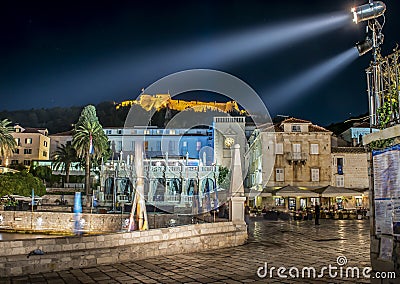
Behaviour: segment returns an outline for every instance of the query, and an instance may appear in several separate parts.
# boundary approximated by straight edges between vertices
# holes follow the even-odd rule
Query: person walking
[[[315,206],[315,225],[320,225],[319,221],[320,217],[320,207],[317,203]]]
[[[244,219],[247,226],[247,232],[249,232],[249,228],[250,214],[250,208],[248,204],[247,205],[247,201],[245,204],[244,211]]]

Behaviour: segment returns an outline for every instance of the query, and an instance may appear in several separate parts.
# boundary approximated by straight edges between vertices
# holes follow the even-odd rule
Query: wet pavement
[[[249,242],[243,246],[198,253],[177,255],[96,267],[37,274],[4,279],[0,279],[0,283],[151,283],[370,283],[369,279],[365,278],[362,272],[363,268],[370,266],[369,245],[369,220],[321,220],[321,225],[315,226],[313,221],[267,221],[260,218],[251,220]],[[359,272],[359,277],[347,269],[355,267]],[[311,268],[315,268],[315,278],[313,272]]]

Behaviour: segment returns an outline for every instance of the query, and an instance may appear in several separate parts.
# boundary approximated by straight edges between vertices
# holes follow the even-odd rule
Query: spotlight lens
[[[383,15],[386,9],[386,5],[381,1],[370,1],[370,3],[355,7],[352,8],[351,11],[352,12],[354,17],[353,21],[356,23],[373,19],[377,18]]]
[[[357,24],[358,22],[358,18],[357,13],[353,12],[353,22]]]
[[[373,47],[373,43],[371,39],[370,38],[366,38],[366,40],[362,42],[357,43],[356,46],[357,49],[359,53],[359,56],[361,56],[369,52]]]

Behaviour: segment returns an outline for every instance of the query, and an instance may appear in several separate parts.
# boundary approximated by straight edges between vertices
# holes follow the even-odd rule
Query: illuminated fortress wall
[[[140,105],[144,109],[148,111],[152,109],[159,110],[164,108],[168,108],[172,110],[181,111],[190,108],[197,112],[205,112],[208,110],[215,110],[227,113],[236,111],[238,113],[244,114],[246,111],[240,110],[236,101],[220,102],[210,102],[194,101],[176,100],[172,99],[169,94],[158,94],[154,95],[142,94],[138,100],[130,100],[124,101],[116,105],[116,109],[123,107],[130,107],[134,105]]]

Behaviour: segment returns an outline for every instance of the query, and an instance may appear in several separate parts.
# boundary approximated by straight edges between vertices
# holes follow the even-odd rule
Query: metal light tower
[[[381,106],[384,89],[381,78],[382,76],[382,71],[378,62],[381,57],[380,52],[380,45],[383,44],[384,37],[382,33],[382,29],[385,22],[384,13],[386,10],[386,6],[383,2],[370,0],[369,3],[356,7],[352,8],[351,12],[353,13],[353,20],[356,24],[364,21],[368,21],[366,30],[367,34],[366,39],[362,42],[357,43],[356,46],[360,56],[365,54],[372,50],[373,54],[373,59],[370,66],[366,71],[367,75],[367,79],[369,100],[370,125],[375,127],[378,123],[377,111]],[[381,18],[383,19],[382,24],[377,20]]]

